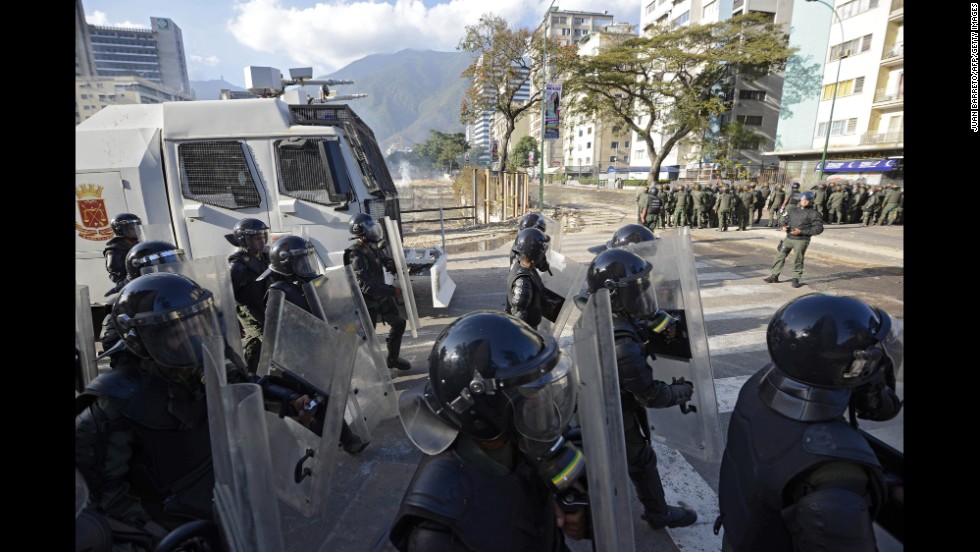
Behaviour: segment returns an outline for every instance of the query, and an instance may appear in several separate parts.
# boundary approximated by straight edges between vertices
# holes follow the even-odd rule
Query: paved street
[[[793,297],[816,291],[853,295],[882,307],[898,319],[904,318],[903,226],[863,228],[847,225],[830,227],[810,244],[802,288],[794,289],[788,283],[764,284],[781,232],[757,226],[745,232],[691,231],[714,378],[721,427],[724,434],[740,385],[768,361],[764,330],[773,311]],[[370,446],[356,458],[341,454],[329,506],[333,526],[311,528],[297,522],[296,530],[304,534],[302,548],[334,551],[391,550],[386,534],[402,496],[421,455],[406,438],[397,418],[381,422]],[[445,325],[464,313],[479,309],[503,308],[508,251],[515,234],[514,230],[483,228],[461,242],[449,235],[449,273],[458,286],[449,309],[432,309],[427,278],[417,278],[414,284],[422,322],[417,340],[407,334],[401,355],[413,362],[413,369],[394,378],[397,392],[423,383],[427,375],[427,355],[435,338]],[[700,520],[692,527],[654,531],[638,520],[642,508],[634,496],[636,550],[719,551],[721,539],[710,530],[717,514],[718,465],[692,459],[655,442],[669,503],[681,502],[697,510]],[[564,229],[561,252],[585,264],[594,257],[586,248],[607,241],[618,226],[636,220],[632,191],[587,190],[548,186],[545,193],[546,215],[563,214],[576,226]],[[882,424],[861,424],[871,432],[902,450],[903,414]],[[879,544],[882,551],[902,549],[883,535]],[[592,550],[588,541],[572,544],[574,551]],[[657,232],[680,232],[670,229]]]

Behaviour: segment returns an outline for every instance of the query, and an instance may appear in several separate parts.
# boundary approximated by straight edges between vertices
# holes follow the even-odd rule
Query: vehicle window
[[[261,202],[258,186],[258,178],[246,145],[239,141],[207,141],[182,143],[178,145],[178,156],[181,175],[181,188],[183,197],[206,204],[231,209],[240,209],[259,206]]]

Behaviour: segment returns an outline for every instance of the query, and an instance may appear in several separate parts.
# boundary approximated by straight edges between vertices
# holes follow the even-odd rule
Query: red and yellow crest
[[[76,220],[76,230],[80,238],[95,241],[106,241],[114,235],[109,225],[109,220],[104,201],[102,198],[103,186],[92,184],[82,184],[76,187],[77,204],[81,220],[81,224]]]

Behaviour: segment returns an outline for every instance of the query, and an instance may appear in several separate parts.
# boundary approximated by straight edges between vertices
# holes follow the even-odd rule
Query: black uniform
[[[723,550],[739,552],[830,551],[876,551],[871,521],[884,499],[885,485],[880,464],[867,441],[839,415],[807,421],[800,421],[780,414],[765,403],[761,396],[781,387],[785,381],[768,366],[749,379],[741,389],[729,426],[727,444],[721,464],[719,491],[720,510],[725,529]]]
[[[390,541],[402,552],[442,550],[485,552],[539,552],[568,551],[563,534],[555,522],[555,506],[549,490],[536,472],[531,460],[511,442],[490,454],[480,448],[472,438],[461,434],[451,448],[437,455],[424,457],[420,463],[402,501],[390,533]]]
[[[506,296],[505,312],[511,314],[527,323],[536,329],[541,322],[542,314],[541,298],[545,287],[536,268],[528,268],[515,261],[512,265],[508,277],[508,292]]]
[[[393,261],[375,244],[361,240],[356,240],[345,252],[345,263],[351,265],[370,314],[375,325],[379,322],[384,322],[391,327],[387,340],[388,359],[389,365],[398,360],[402,338],[406,328],[406,320],[402,318],[395,300],[395,287],[385,283],[383,271],[387,269],[393,270]]]
[[[668,408],[690,398],[690,392],[680,393],[690,387],[684,384],[670,384],[654,379],[652,371],[645,358],[656,359],[649,342],[643,339],[636,325],[626,316],[620,313],[613,313],[613,321],[627,458],[628,472],[645,511],[643,519],[655,518],[651,524],[656,524],[668,515],[668,508],[657,464],[657,456],[650,445],[649,426],[645,408]]]
[[[211,461],[211,448],[205,390],[201,380],[192,378],[179,384],[162,376],[154,362],[128,355],[122,356],[116,369],[93,380],[77,400],[81,412],[76,419],[76,466],[84,477],[91,493],[91,506],[100,513],[140,528],[150,519],[170,529],[190,519],[211,519],[214,478]],[[228,383],[243,382],[247,379],[243,369],[234,363],[228,363]]]
[[[125,262],[128,251],[139,241],[135,239],[119,236],[115,236],[106,243],[103,252],[106,264],[106,269],[109,275],[110,280],[115,284],[119,284],[125,280],[127,273]]]
[[[274,278],[267,277],[257,281],[258,276],[263,275],[269,264],[268,253],[260,252],[260,257],[256,257],[243,250],[239,250],[229,256],[228,259],[238,318],[244,333],[243,346],[243,355],[249,373],[255,373],[261,353],[261,343],[265,317],[265,294],[270,285],[274,282]]]

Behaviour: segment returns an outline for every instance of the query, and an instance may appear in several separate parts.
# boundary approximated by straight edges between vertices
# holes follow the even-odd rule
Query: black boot
[[[794,288],[798,288],[802,286],[802,285],[797,278],[793,278],[792,281],[792,287]]]
[[[411,370],[411,364],[407,361],[401,358],[395,358],[393,359],[389,357],[386,360],[387,367],[391,369],[395,369],[403,371]]]
[[[778,274],[774,274],[764,279],[763,281],[769,283],[778,283]]]
[[[356,455],[365,449],[369,443],[364,441],[352,431],[346,421],[344,421],[340,433],[340,440],[343,450],[349,454]]]
[[[694,524],[697,520],[697,515],[695,511],[676,506],[667,506],[667,515],[656,515],[644,514],[641,516],[653,529],[658,530],[666,527],[673,528],[688,526]]]

